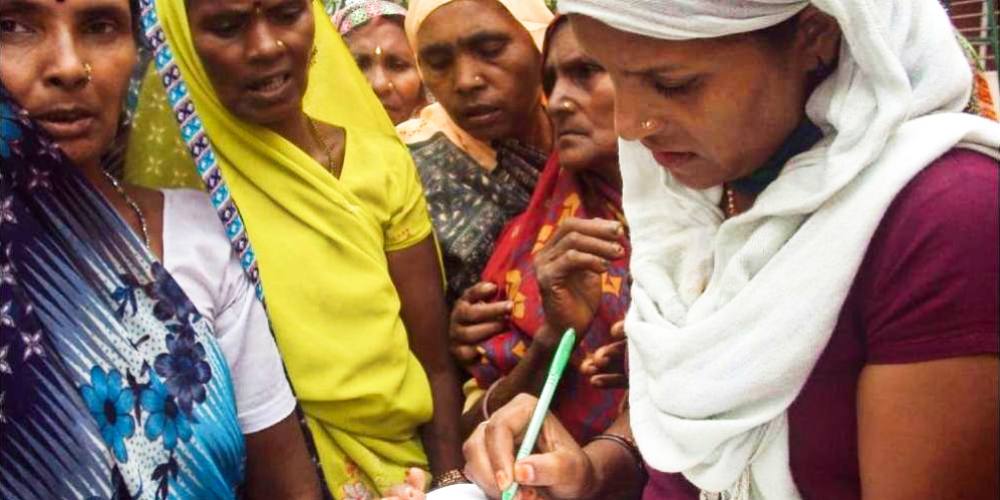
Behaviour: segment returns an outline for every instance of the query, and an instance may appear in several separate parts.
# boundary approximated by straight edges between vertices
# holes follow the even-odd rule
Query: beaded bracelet
[[[623,448],[632,456],[635,461],[641,477],[646,478],[647,473],[641,453],[634,441],[624,436],[608,433],[604,433],[596,436],[590,441],[593,442],[602,440],[616,443]]]
[[[470,482],[464,474],[462,470],[458,469],[452,469],[437,476],[432,480],[430,488],[432,490],[457,484],[468,483]]]

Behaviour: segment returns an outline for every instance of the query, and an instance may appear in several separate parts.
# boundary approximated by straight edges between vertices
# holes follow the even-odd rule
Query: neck
[[[308,154],[315,156],[315,151],[317,147],[311,133],[307,115],[302,111],[287,120],[271,125],[269,128]]]
[[[113,205],[117,206],[118,196],[113,185],[107,177],[101,164],[99,159],[78,164],[78,168],[81,173],[107,200],[111,201]]]
[[[523,128],[523,133],[515,137],[522,143],[533,147],[541,151],[548,152],[552,150],[553,144],[553,134],[551,122],[540,100],[529,120],[529,126]]]

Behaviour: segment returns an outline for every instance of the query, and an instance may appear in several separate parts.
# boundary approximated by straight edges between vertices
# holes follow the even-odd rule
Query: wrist
[[[537,347],[542,353],[551,354],[556,350],[561,339],[561,331],[546,322],[539,329],[533,337],[532,346],[533,348]]]

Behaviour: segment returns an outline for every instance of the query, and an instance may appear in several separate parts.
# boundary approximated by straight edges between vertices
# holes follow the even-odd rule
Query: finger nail
[[[524,464],[520,464],[515,466],[515,476],[520,483],[533,483],[535,479],[535,471],[533,466]]]
[[[512,301],[508,301],[505,305],[505,308],[508,312],[512,311],[514,307],[514,303]]]
[[[616,245],[615,252],[618,255],[620,255],[624,253],[624,247],[620,245]]]
[[[509,486],[510,480],[508,476],[505,471],[499,471],[495,473],[495,477],[499,490],[505,490]]]

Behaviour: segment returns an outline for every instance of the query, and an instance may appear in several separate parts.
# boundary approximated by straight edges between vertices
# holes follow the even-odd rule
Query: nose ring
[[[92,67],[90,63],[85,63],[84,62],[83,67],[85,71],[85,77],[88,84],[92,81]]]
[[[643,121],[640,123],[641,128],[648,131],[654,129],[656,125],[656,122],[652,119],[648,119]]]
[[[394,90],[395,88],[395,87],[394,83],[390,81],[391,82],[388,82],[387,86],[390,90]]]
[[[575,110],[575,106],[571,101],[567,100],[563,100],[562,102],[561,100],[559,107],[564,110],[568,112],[571,112]]]
[[[381,46],[380,45],[375,48],[374,53],[375,56],[380,56],[383,54],[383,50]]]
[[[282,40],[278,39],[277,41],[276,39],[276,44],[279,48],[284,49],[286,48],[286,46],[284,42]]]
[[[477,75],[475,76],[474,77],[474,81],[478,84],[479,84],[483,83],[483,79],[481,76]]]

